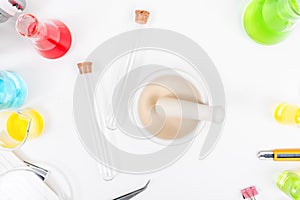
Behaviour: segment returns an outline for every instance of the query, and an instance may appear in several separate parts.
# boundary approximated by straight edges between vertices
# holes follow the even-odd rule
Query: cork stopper
[[[135,22],[139,24],[146,24],[149,18],[150,14],[151,13],[145,10],[136,10],[135,12],[136,16],[135,17]]]
[[[92,73],[92,62],[81,62],[83,63],[78,63],[77,65],[79,69],[81,75],[82,74]]]

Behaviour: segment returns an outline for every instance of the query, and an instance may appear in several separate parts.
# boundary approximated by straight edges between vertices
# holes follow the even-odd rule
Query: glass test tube
[[[96,107],[94,103],[95,96],[93,91],[92,88],[92,63],[90,62],[85,62],[83,63],[79,63],[78,66],[82,80],[82,85],[83,83],[85,88],[86,94],[87,99],[88,97],[88,103],[84,109],[88,110],[92,120],[90,123],[90,125],[92,129],[92,139],[98,155],[104,154],[103,155],[104,161],[107,165],[111,166],[112,160],[110,149],[108,149],[108,145],[106,141],[105,139],[104,141],[104,134],[99,134],[102,128],[103,133],[105,131],[104,116],[100,114],[99,122],[98,124],[97,116],[97,112]],[[112,180],[114,176],[114,172],[111,168],[101,164],[101,168],[103,175],[103,179],[107,181]]]
[[[116,120],[116,116],[118,116],[119,112],[119,110],[120,102],[124,94],[124,90],[126,86],[128,75],[128,74],[131,70],[134,64],[136,52],[136,48],[138,44],[142,38],[142,34],[140,34],[136,41],[136,42],[133,47],[133,50],[130,54],[125,68],[125,79],[124,83],[126,83],[122,86],[121,90],[117,95],[116,99],[117,103],[116,104],[117,108],[116,109],[116,113],[113,112],[113,108],[112,105],[110,106],[106,121],[106,125],[108,129],[113,130],[117,129]],[[136,10],[135,13],[135,29],[141,28],[143,27],[144,29],[145,24],[147,24],[150,14],[148,11],[142,10]],[[115,86],[117,83],[117,81],[121,79],[122,74],[119,70],[115,80]]]

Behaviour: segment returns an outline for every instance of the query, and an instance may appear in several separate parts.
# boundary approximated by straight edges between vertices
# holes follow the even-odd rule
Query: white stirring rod
[[[209,121],[212,121],[217,122],[224,119],[224,113],[221,107],[214,107],[206,105],[188,101],[178,99],[169,97],[164,97],[159,99],[156,103],[156,112],[160,114],[160,115],[164,115],[170,117],[176,117],[186,119]]]

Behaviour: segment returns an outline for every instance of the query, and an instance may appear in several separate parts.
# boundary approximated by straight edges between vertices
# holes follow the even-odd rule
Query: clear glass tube
[[[110,166],[105,166],[104,163],[100,166],[102,171],[103,177],[103,179],[108,181],[113,179],[114,177],[114,173],[112,169],[110,168],[112,161],[112,156],[105,139],[103,139],[105,131],[105,126],[104,117],[101,113],[98,121],[97,118],[97,108],[95,105],[95,96],[94,92],[92,88],[92,63],[88,62],[84,62],[86,63],[79,63],[78,65],[80,72],[80,78],[86,92],[86,97],[89,101],[88,100],[89,103],[85,105],[85,108],[91,117],[92,121],[90,121],[89,125],[90,125],[92,133],[91,134],[94,145],[95,148],[98,155],[103,155],[104,160],[105,164]],[[102,131],[104,133],[101,133],[101,129]]]
[[[139,43],[142,39],[142,34],[139,34],[137,38],[135,43],[133,45],[133,50],[130,54],[127,62],[125,66],[125,71],[120,70],[116,76],[115,83],[113,84],[117,85],[118,81],[122,78],[123,73],[125,72],[125,81],[123,87],[117,95],[116,100],[118,101],[115,105],[117,106],[115,114],[113,111],[112,105],[111,104],[109,112],[106,118],[106,127],[111,130],[116,130],[117,126],[115,117],[119,115],[119,107],[121,103],[120,101],[123,99],[124,94],[124,90],[126,87],[127,80],[128,78],[128,74],[132,69],[134,65],[136,54],[137,49],[136,48],[138,47]],[[135,21],[136,21],[134,29],[144,28],[147,23],[150,14],[148,11],[140,10],[136,10],[136,12]]]

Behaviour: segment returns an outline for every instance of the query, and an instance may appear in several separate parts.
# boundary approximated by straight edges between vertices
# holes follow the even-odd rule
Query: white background
[[[296,29],[286,41],[274,46],[261,46],[250,40],[244,32],[242,24],[242,14],[248,0],[240,0],[122,0],[28,0],[27,12],[34,14],[41,19],[54,18],[60,19],[69,26],[73,34],[73,45],[69,53],[61,59],[53,60],[44,59],[36,53],[27,39],[19,37],[15,31],[13,20],[0,25],[0,69],[17,71],[26,80],[30,93],[24,107],[32,107],[38,110],[44,115],[46,126],[44,134],[38,139],[29,142],[21,148],[30,158],[38,163],[47,163],[60,169],[70,181],[74,192],[74,200],[111,199],[142,186],[148,179],[152,180],[149,189],[135,198],[149,200],[158,199],[205,199],[209,200],[226,199],[241,199],[240,189],[256,184],[260,194],[257,199],[266,200],[282,200],[287,199],[277,188],[275,182],[277,176],[282,170],[300,168],[300,163],[276,163],[272,161],[259,161],[256,157],[257,151],[265,149],[300,147],[300,128],[278,125],[273,118],[274,105],[283,101],[300,105],[300,28]],[[76,63],[82,61],[102,42],[115,35],[133,28],[133,17],[135,8],[151,10],[151,27],[170,29],[184,34],[200,44],[214,61],[223,80],[227,99],[227,118],[222,137],[216,148],[208,158],[202,161],[197,160],[200,148],[196,142],[183,158],[172,166],[158,173],[138,176],[120,174],[111,182],[103,182],[97,164],[82,147],[78,138],[73,120],[72,103],[74,84],[78,73]]]

